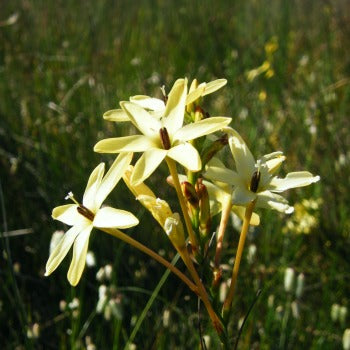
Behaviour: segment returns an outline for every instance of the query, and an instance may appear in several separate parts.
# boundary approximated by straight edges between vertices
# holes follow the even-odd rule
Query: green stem
[[[210,301],[206,290],[195,268],[187,250],[185,246],[179,252],[195,283],[198,289],[198,294],[202,300],[207,310],[212,322],[215,329],[220,337],[223,337],[224,331],[222,323],[218,316],[215,312]],[[193,231],[191,221],[187,209],[185,201],[180,184],[175,162],[171,159],[167,157],[166,159],[169,169],[170,174],[172,177],[173,181],[177,194],[183,214],[185,221],[187,230],[192,246],[197,247],[197,240],[195,236]]]
[[[171,177],[172,177],[175,188],[181,208],[184,218],[186,226],[187,231],[189,236],[190,242],[193,248],[197,249],[198,245],[197,239],[194,233],[192,226],[191,220],[188,213],[187,208],[184,197],[182,191],[178,175],[175,162],[172,159],[167,157],[166,160],[169,170]]]
[[[215,257],[215,268],[219,268],[221,257],[224,236],[231,212],[232,206],[232,200],[230,196],[223,204],[222,206],[222,210],[220,224],[217,237],[217,241]]]
[[[250,202],[246,208],[245,215],[242,227],[238,246],[234,264],[233,268],[232,275],[231,283],[229,289],[228,294],[223,305],[222,313],[223,313],[224,320],[227,320],[231,308],[235,290],[239,269],[244,247],[245,242],[250,222],[253,211],[256,201],[255,199],[254,201]]]
[[[110,228],[98,228],[101,230],[127,243],[143,252],[151,257],[163,265],[170,270],[182,280],[194,293],[198,294],[198,289],[196,285],[192,281],[173,265],[165,259],[163,258],[155,252],[129,236],[120,231],[116,229]]]

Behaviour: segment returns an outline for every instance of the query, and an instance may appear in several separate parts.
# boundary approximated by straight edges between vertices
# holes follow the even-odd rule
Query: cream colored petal
[[[283,197],[277,194],[273,193],[269,191],[265,191],[258,194],[258,197],[256,205],[259,207],[272,209],[288,214],[292,213],[295,209],[291,206],[289,206],[288,201]]]
[[[68,225],[73,226],[77,221],[77,220],[80,215],[77,210],[78,205],[76,204],[68,204],[66,205],[58,206],[53,209],[52,214],[53,219],[55,219],[60,221]]]
[[[84,194],[83,199],[83,205],[89,209],[94,211],[95,197],[98,189],[101,183],[103,176],[105,168],[105,164],[104,163],[100,163],[94,170],[91,174],[88,181]]]
[[[182,251],[186,246],[184,231],[180,216],[178,213],[174,213],[172,216],[167,218],[164,225],[164,229],[169,238],[173,244],[175,248],[177,248],[178,251]]]
[[[54,249],[47,262],[45,276],[50,275],[58,266],[62,261],[67,254],[77,236],[84,228],[80,225],[75,225],[68,230],[63,236],[59,242]]]
[[[250,191],[244,187],[242,186],[238,186],[240,187],[235,188],[233,192],[232,201],[234,205],[245,206],[252,201],[257,197],[256,193],[254,193]]]
[[[137,185],[131,185],[131,176],[134,169],[133,165],[129,165],[123,176],[123,179],[125,183],[129,189],[134,195],[136,197],[143,195],[150,196],[156,198],[155,194],[154,194],[148,186],[143,183],[141,183]]]
[[[208,165],[204,174],[204,177],[208,178],[214,181],[217,181],[229,184],[230,185],[238,185],[242,182],[238,174],[234,171],[227,168],[222,164],[222,166],[218,166],[221,164],[217,164],[211,161],[210,161]]]
[[[201,170],[202,165],[201,164],[201,160],[197,150],[190,144],[188,143],[183,143],[173,147],[169,150],[167,155],[182,165],[186,168],[191,171],[197,171]]]
[[[116,159],[104,177],[97,191],[95,201],[95,206],[94,211],[101,207],[101,205],[105,199],[114,188],[117,184],[123,175],[125,171],[129,165],[132,159],[133,153],[121,153]]]
[[[131,213],[127,211],[113,208],[109,207],[104,207],[99,210],[95,216],[93,223],[94,227],[109,228],[118,228],[122,229],[132,227],[138,224],[139,220]]]
[[[225,128],[229,134],[229,145],[234,158],[237,171],[239,175],[243,177],[246,181],[250,181],[251,177],[255,170],[255,160],[247,146],[239,134],[235,130],[230,128]]]
[[[309,172],[305,171],[296,172],[288,173],[286,177],[282,178],[274,177],[271,182],[268,189],[274,192],[282,192],[289,189],[298,187],[302,187],[307,186],[320,180],[320,176],[314,176]]]
[[[236,205],[232,206],[232,210],[242,221],[244,220],[246,208],[242,206],[234,206]],[[258,226],[260,223],[260,219],[259,215],[253,212],[252,215],[250,222],[250,225],[254,226]]]
[[[156,147],[156,143],[146,136],[142,135],[133,135],[129,136],[114,138],[105,139],[98,142],[94,147],[94,151],[100,153],[109,153],[132,152],[142,152],[152,147]]]
[[[164,111],[165,109],[165,104],[163,100],[157,98],[153,98],[148,96],[142,95],[138,95],[130,97],[130,101],[140,106],[145,109],[147,109],[153,111]]]
[[[146,195],[141,195],[136,198],[140,201],[140,202],[152,215],[159,224],[164,228],[164,226],[166,219],[170,216],[172,216],[172,212],[167,202],[161,199]]]
[[[128,102],[121,102],[120,104],[123,110],[125,110],[129,117],[132,123],[145,135],[149,137],[153,138],[159,134],[159,131],[162,126],[158,119],[153,116],[145,110],[145,109],[134,103]]]
[[[268,168],[268,172],[272,175],[279,171],[280,168],[283,162],[286,158],[284,155],[281,155],[273,159],[266,161],[266,164]]]
[[[165,157],[168,151],[156,148],[151,148],[143,153],[143,154],[140,158],[135,165],[133,173],[131,177],[131,184],[135,185],[139,184],[149,177],[159,165]]]
[[[116,122],[121,122],[130,121],[130,119],[125,111],[121,109],[116,109],[107,111],[103,114],[103,118],[106,120]]]
[[[199,137],[213,133],[227,126],[232,120],[231,118],[223,117],[211,117],[206,119],[205,119],[198,122],[186,125],[177,131],[173,137],[173,141],[179,140],[180,141],[186,141],[195,139]]]
[[[73,255],[72,259],[67,275],[68,280],[72,286],[76,286],[80,279],[85,266],[88,246],[90,234],[93,226],[91,225],[83,230],[77,237],[74,243],[73,250]]]
[[[166,109],[164,113],[164,117],[162,121],[163,125],[167,130],[169,135],[174,135],[176,131],[182,127],[184,118],[185,104],[187,92],[187,79],[178,79],[174,84],[169,94],[168,99],[166,105]]]
[[[215,80],[210,82],[206,84],[204,92],[202,96],[204,96],[212,93],[218,90],[227,84],[227,80],[225,79],[217,79]]]
[[[192,103],[198,99],[202,96],[205,90],[205,84],[202,84],[188,94],[186,100],[186,105],[188,105]]]

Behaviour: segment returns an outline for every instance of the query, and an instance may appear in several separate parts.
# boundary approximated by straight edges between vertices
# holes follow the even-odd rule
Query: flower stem
[[[170,174],[173,180],[176,191],[181,208],[184,218],[186,226],[187,231],[189,236],[190,242],[193,248],[197,249],[198,245],[197,239],[194,233],[192,226],[191,220],[188,213],[187,208],[180,184],[175,162],[170,158],[166,156],[166,160],[169,170]]]
[[[206,290],[195,268],[187,250],[185,246],[180,252],[179,252],[195,283],[198,289],[198,294],[202,300],[207,310],[212,322],[215,329],[220,337],[224,337],[224,331],[222,323],[218,316],[215,312],[210,301]],[[166,159],[169,169],[170,174],[172,177],[173,181],[184,217],[188,234],[192,246],[197,247],[197,240],[194,234],[192,227],[191,221],[189,216],[179,180],[175,162],[171,159],[167,157]]]
[[[228,294],[224,303],[222,311],[224,320],[227,321],[228,316],[231,309],[233,299],[239,270],[242,255],[247,234],[251,218],[256,201],[256,200],[250,202],[246,208],[245,215],[242,227],[238,246],[234,264],[233,268],[232,275],[231,283],[229,289]]]
[[[232,201],[230,196],[223,204],[221,216],[220,224],[217,237],[217,241],[215,257],[215,268],[219,268],[221,257],[223,242],[224,236],[232,208]]]
[[[129,236],[120,231],[116,229],[110,228],[98,228],[101,230],[127,243],[143,252],[151,257],[163,265],[170,270],[176,275],[195,293],[199,295],[198,287],[185,275],[173,265],[165,259],[163,258],[155,252]]]

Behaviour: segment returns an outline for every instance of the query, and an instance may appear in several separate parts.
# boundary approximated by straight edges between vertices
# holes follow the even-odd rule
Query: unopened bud
[[[344,325],[346,320],[347,314],[347,307],[345,306],[341,306],[339,310],[339,320],[342,326],[343,325]]]
[[[295,275],[294,269],[290,268],[288,268],[285,270],[284,281],[284,288],[286,292],[291,292],[293,287]]]
[[[349,328],[345,330],[343,336],[342,343],[343,341],[343,349],[346,350],[350,350],[350,328]]]
[[[168,217],[165,222],[164,227],[164,229],[166,233],[176,249],[179,251],[186,249],[186,245],[185,241],[184,232],[182,224],[180,217],[178,213],[174,213],[172,217]]]
[[[291,304],[292,314],[295,319],[299,319],[300,317],[300,311],[299,304],[295,301],[294,300]]]
[[[305,277],[303,273],[300,273],[297,278],[296,295],[296,296],[298,299],[302,297],[304,287]]]
[[[211,230],[211,226],[212,222],[210,212],[210,207],[209,196],[208,191],[206,187],[202,182],[200,178],[197,182],[196,186],[196,190],[200,200],[199,199],[200,215],[200,230],[201,236],[206,238],[209,237]]]
[[[164,328],[168,328],[170,323],[170,311],[169,309],[165,309],[163,313],[163,324]]]
[[[338,304],[333,304],[331,307],[331,318],[333,322],[336,322],[337,321],[339,317],[340,305]]]
[[[201,156],[202,162],[202,166],[204,167],[216,154],[218,152],[226,145],[228,144],[228,138],[227,134],[224,134],[223,136],[216,140],[203,151]]]
[[[185,197],[185,198],[193,207],[198,208],[199,200],[199,198],[196,192],[196,190],[194,186],[189,182],[187,181],[185,181],[181,183],[182,191]]]

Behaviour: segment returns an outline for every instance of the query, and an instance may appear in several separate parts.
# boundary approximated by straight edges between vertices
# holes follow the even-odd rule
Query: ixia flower
[[[233,186],[233,190],[232,199],[234,204],[245,206],[251,201],[256,200],[256,205],[260,207],[271,208],[286,213],[292,213],[294,209],[285,198],[278,194],[289,189],[306,186],[319,181],[320,176],[313,176],[310,172],[302,171],[288,173],[285,178],[280,178],[275,175],[285,158],[282,152],[275,152],[264,156],[256,162],[247,146],[239,134],[233,128],[224,128],[229,135],[229,145],[235,161],[236,171],[228,169],[222,164],[218,165],[209,166],[205,174],[205,176],[215,181],[219,181]]]
[[[95,152],[108,153],[133,152],[144,152],[135,165],[134,171],[131,177],[131,182],[134,184],[140,183],[149,177],[164,159],[168,157],[178,162],[190,171],[199,171],[202,166],[200,157],[197,150],[193,147],[189,141],[214,132],[226,126],[231,122],[231,118],[223,117],[213,117],[183,126],[187,91],[187,79],[179,79],[175,83],[169,94],[165,109],[160,118],[151,114],[146,110],[137,104],[130,102],[121,102],[121,107],[127,114],[130,120],[134,125],[144,135],[136,135],[106,139],[97,143],[94,148]]]
[[[220,182],[216,181],[211,182],[207,181],[203,181],[203,183],[207,188],[209,194],[210,202],[210,210],[212,215],[214,216],[222,211],[223,207],[228,203],[232,203],[233,186],[227,183]],[[244,219],[245,211],[245,207],[237,205],[232,205],[231,211],[236,215],[242,220]],[[224,164],[217,158],[213,158],[208,164],[207,169],[209,173],[211,168],[224,168]],[[259,226],[260,222],[259,214],[253,213],[251,218],[250,225],[255,226]]]
[[[183,248],[185,244],[184,232],[182,223],[178,213],[173,213],[169,205],[166,201],[156,197],[152,190],[146,185],[143,182],[136,185],[131,184],[131,178],[133,171],[133,166],[130,165],[123,175],[123,180],[135,197],[152,215],[161,226],[168,236],[176,248]]]
[[[208,83],[203,82],[203,83],[198,84],[198,80],[194,79],[191,84],[189,92],[186,98],[186,108],[202,97],[212,93],[218,90],[222,87],[226,85],[227,81],[226,79],[217,79],[212,81]],[[159,120],[165,112],[166,106],[164,100],[144,95],[136,95],[131,97],[130,98],[130,102],[134,103],[145,109],[152,115]],[[130,121],[128,114],[122,109],[114,109],[108,111],[104,113],[103,118],[109,121],[119,122]]]
[[[47,263],[45,275],[48,276],[57,268],[73,245],[73,255],[67,276],[70,284],[74,286],[78,284],[85,266],[87,252],[90,234],[93,227],[102,228],[128,228],[138,224],[138,219],[130,212],[109,207],[101,207],[103,202],[119,181],[132,158],[132,153],[122,153],[115,161],[104,177],[105,164],[101,163],[94,169],[90,176],[83,198],[82,204],[78,203],[74,198],[72,192],[66,197],[71,199],[76,203],[59,206],[53,209],[52,217],[68,225],[72,226],[63,236],[51,253]]]

